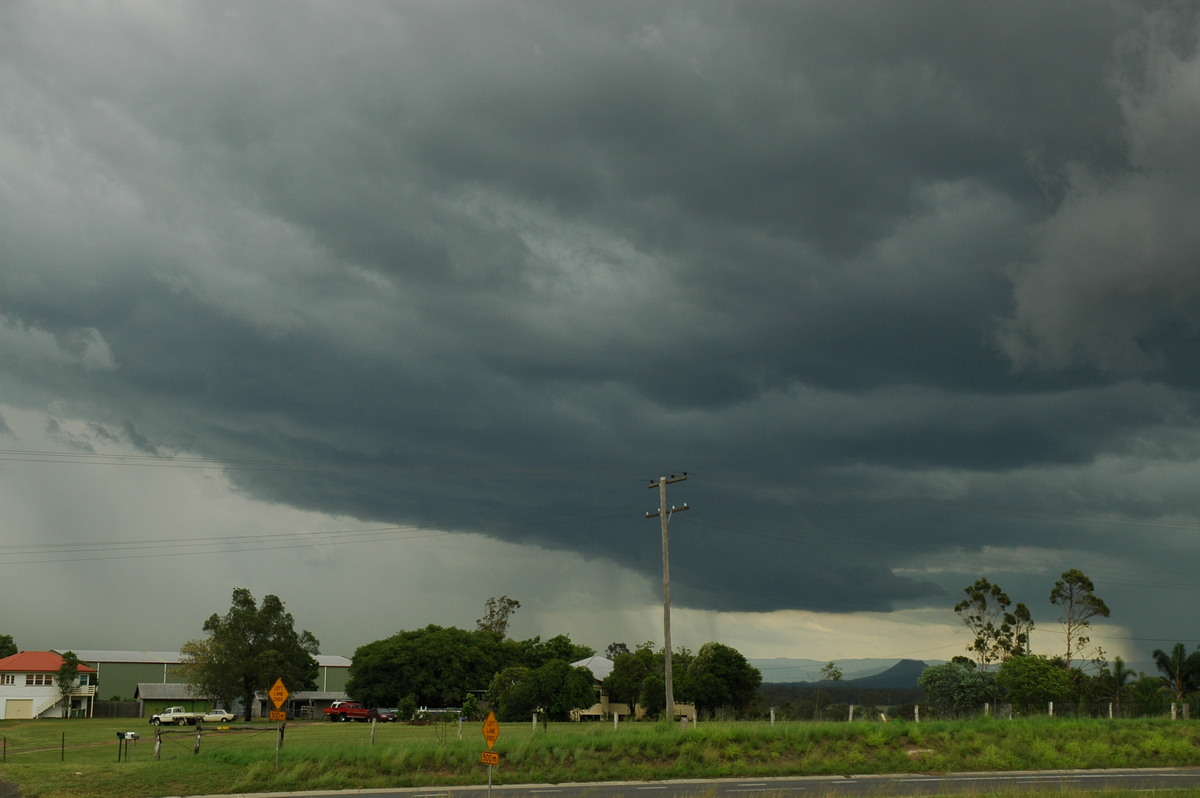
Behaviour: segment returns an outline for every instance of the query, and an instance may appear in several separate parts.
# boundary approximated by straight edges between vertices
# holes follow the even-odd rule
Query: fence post
[[[919,723],[920,721],[920,709],[919,705],[914,705],[914,722]]]
[[[1054,714],[1054,705],[1052,700],[1048,704],[1048,716],[1053,718]]]
[[[201,744],[201,726],[198,724],[196,727],[196,733],[193,754],[195,755],[199,753]]]
[[[161,757],[162,733],[161,726],[155,726],[155,733],[154,758],[157,762]]]

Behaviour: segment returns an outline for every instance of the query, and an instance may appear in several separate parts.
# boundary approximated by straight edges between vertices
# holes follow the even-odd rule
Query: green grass
[[[1043,718],[1009,721],[992,719],[963,722],[899,723],[703,723],[686,730],[657,724],[555,724],[534,730],[529,723],[504,724],[496,749],[504,759],[493,775],[494,784],[619,780],[1038,769],[1074,769],[1200,765],[1200,724],[1163,720],[1072,720]],[[372,745],[370,725],[293,722],[286,729],[278,770],[275,766],[276,731],[270,727],[205,730],[199,754],[193,754],[194,729],[164,730],[161,760],[154,760],[154,728],[133,720],[0,721],[7,761],[0,763],[0,781],[15,782],[25,798],[142,798],[153,796],[486,783],[486,768],[478,763],[485,746],[480,723],[464,724],[460,741],[454,728],[378,725]],[[117,730],[141,733],[129,760],[118,763]]]

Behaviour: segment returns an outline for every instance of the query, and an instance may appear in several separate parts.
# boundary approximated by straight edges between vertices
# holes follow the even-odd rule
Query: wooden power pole
[[[671,514],[689,509],[686,503],[679,507],[672,506],[668,508],[666,498],[667,485],[687,479],[687,473],[683,471],[682,475],[660,476],[657,482],[651,482],[647,487],[651,489],[657,487],[659,491],[659,511],[644,514],[647,518],[660,517],[661,523],[663,578],[664,636],[665,714],[668,722],[674,722],[675,708],[673,685],[672,646],[670,627],[670,587],[668,523]]]

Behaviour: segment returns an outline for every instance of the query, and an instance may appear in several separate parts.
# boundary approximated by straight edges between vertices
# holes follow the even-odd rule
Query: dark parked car
[[[373,711],[378,715],[378,722],[397,722],[396,708],[377,708]]]

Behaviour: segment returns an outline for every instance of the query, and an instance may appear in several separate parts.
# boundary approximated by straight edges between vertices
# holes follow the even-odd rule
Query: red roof
[[[45,672],[56,673],[63,663],[63,658],[60,654],[53,652],[23,651],[0,660],[0,672]],[[94,669],[81,663],[78,670],[82,673],[95,673]]]

